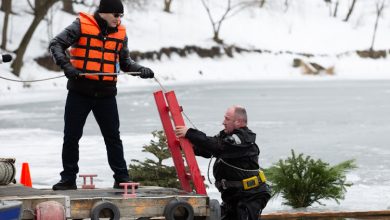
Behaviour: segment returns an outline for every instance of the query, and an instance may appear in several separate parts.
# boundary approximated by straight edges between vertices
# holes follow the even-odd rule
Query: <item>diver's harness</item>
[[[259,168],[260,169],[251,170],[243,169],[228,163],[221,158],[217,160],[220,161],[231,168],[246,172],[258,172],[258,175],[253,176],[242,180],[240,181],[231,181],[223,179],[220,180],[215,182],[215,186],[219,189],[221,189],[225,190],[228,188],[242,188],[245,190],[249,190],[253,188],[255,188],[262,184],[266,182],[266,178],[263,171]],[[213,158],[213,156],[211,156],[210,161],[208,167],[208,171],[207,173],[209,182],[212,184],[212,183],[209,176],[210,165]]]

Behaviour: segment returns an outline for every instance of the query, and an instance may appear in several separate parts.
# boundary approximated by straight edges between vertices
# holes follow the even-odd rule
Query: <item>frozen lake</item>
[[[214,83],[210,82],[167,86],[170,90],[175,90],[177,97],[185,112],[196,127],[211,135],[215,134],[222,129],[221,125],[226,108],[233,104],[240,104],[247,108],[250,128],[257,133],[257,142],[261,149],[260,163],[264,167],[268,167],[280,159],[289,156],[291,150],[334,164],[350,159],[355,159],[359,168],[348,174],[348,180],[355,184],[348,191],[345,198],[339,205],[332,201],[326,201],[327,207],[316,206],[311,209],[353,210],[386,209],[390,207],[390,122],[390,81],[309,81],[261,81]],[[0,129],[1,157],[16,157],[18,170],[23,162],[29,162],[34,187],[47,188],[58,181],[61,168],[61,155],[64,106],[66,95],[61,89],[47,92],[37,91],[30,94],[35,99],[24,102],[13,101],[0,102]],[[121,134],[124,145],[127,164],[133,159],[143,160],[148,154],[141,152],[143,145],[149,143],[152,131],[162,129],[152,93],[159,88],[155,86],[135,88],[119,88],[118,103],[121,121]],[[112,186],[112,173],[107,163],[105,147],[98,127],[91,113],[86,125],[80,147],[80,173],[98,173],[98,178],[95,182],[98,187]],[[281,198],[276,198],[270,202],[265,212],[290,209],[281,205]],[[208,160],[199,158],[202,173],[206,176]],[[219,195],[213,186],[210,191],[210,196],[218,199]]]

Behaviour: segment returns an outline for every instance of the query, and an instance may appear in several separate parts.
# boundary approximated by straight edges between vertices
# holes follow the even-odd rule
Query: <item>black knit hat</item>
[[[99,13],[122,13],[123,15],[124,8],[123,10],[123,5],[121,1],[122,0],[100,0],[100,4],[98,10]]]

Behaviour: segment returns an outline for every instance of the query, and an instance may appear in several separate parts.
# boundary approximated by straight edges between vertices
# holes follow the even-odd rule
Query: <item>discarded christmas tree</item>
[[[308,156],[304,157],[303,154],[296,155],[293,149],[292,151],[292,156],[287,158],[286,160],[281,160],[271,167],[265,170],[268,179],[271,183],[274,194],[280,194],[285,200],[284,204],[288,205],[294,208],[308,207],[315,203],[323,205],[320,200],[327,200],[331,199],[339,203],[339,200],[344,199],[344,195],[346,191],[346,187],[349,187],[353,184],[346,181],[346,172],[357,167],[354,160],[348,160],[340,163],[334,166],[331,166],[327,163],[319,159],[315,160]]]
[[[147,158],[142,162],[136,159],[133,159],[129,166],[129,174],[132,180],[133,181],[141,183],[141,185],[155,186],[175,188],[180,188],[180,183],[178,180],[175,167],[173,166],[164,165],[163,161],[171,158],[171,154],[167,145],[167,140],[165,135],[163,131],[153,131],[152,134],[154,139],[151,140],[149,145],[144,145],[142,151],[152,153],[158,160],[154,160]]]

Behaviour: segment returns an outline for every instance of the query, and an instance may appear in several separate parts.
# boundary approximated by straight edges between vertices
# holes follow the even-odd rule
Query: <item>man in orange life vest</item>
[[[117,73],[121,70],[127,72],[138,71],[141,78],[154,78],[153,70],[135,63],[129,56],[128,41],[125,28],[120,22],[123,15],[123,6],[121,0],[101,0],[98,10],[92,15],[84,13],[80,13],[79,17],[59,34],[50,42],[49,49],[56,64],[60,66],[68,79],[67,88],[69,90],[66,102],[64,118],[65,123],[64,130],[64,139],[62,153],[63,170],[60,174],[62,179],[53,186],[53,190],[64,190],[77,189],[76,182],[76,176],[79,171],[78,163],[79,157],[79,143],[88,114],[92,111],[99,126],[105,142],[109,164],[114,173],[114,188],[120,188],[119,183],[130,181],[124,156],[122,142],[120,138],[118,109],[115,97],[117,93],[116,82],[117,76],[89,75],[80,75],[80,73]],[[66,55],[65,50],[70,47],[70,58]]]

